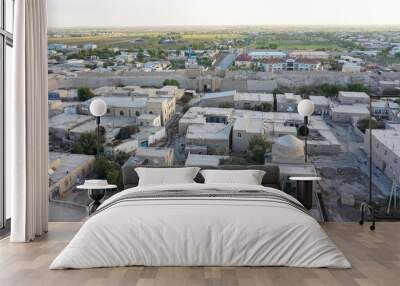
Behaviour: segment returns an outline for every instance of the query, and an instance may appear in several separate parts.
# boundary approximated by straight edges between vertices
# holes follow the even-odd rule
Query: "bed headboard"
[[[246,170],[250,169],[255,170],[263,170],[267,173],[263,176],[262,185],[276,188],[281,189],[279,168],[277,165],[270,164],[266,165],[250,165],[246,166],[232,165],[225,165],[217,167],[203,166],[198,166],[202,169],[210,169],[233,170]],[[138,185],[139,177],[135,171],[136,165],[125,164],[122,168],[123,182],[125,189],[137,186]],[[196,176],[195,181],[199,183],[204,183],[204,179],[200,173]],[[171,167],[166,167],[152,166],[146,165],[145,167],[169,168]]]

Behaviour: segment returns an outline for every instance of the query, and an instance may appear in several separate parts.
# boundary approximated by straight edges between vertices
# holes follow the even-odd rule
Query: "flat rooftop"
[[[239,118],[238,118],[235,122],[233,128],[233,130],[238,131],[244,131],[249,133],[253,133],[262,134],[264,130],[264,123],[262,119]]]
[[[138,157],[161,157],[163,158],[167,156],[172,153],[173,153],[173,149],[171,148],[152,147],[148,147],[144,148],[143,147],[139,147],[135,152],[135,156]]]
[[[237,94],[235,89],[231,91],[216,92],[212,93],[207,93],[200,99],[211,99],[227,97],[233,97]]]
[[[373,129],[372,131],[372,135],[382,144],[388,149],[395,153],[398,156],[400,156],[400,143],[399,145],[400,139],[400,131],[391,129],[382,129],[384,130],[377,129]]]
[[[370,112],[366,106],[366,105],[359,104],[355,104],[353,105],[339,105],[335,106],[332,108],[332,112],[341,113],[345,113],[357,115],[369,115]]]
[[[330,101],[329,99],[324,96],[309,96],[309,99],[316,105],[329,105]]]
[[[193,154],[189,153],[185,163],[185,166],[210,166],[215,167],[219,166],[219,163],[221,159],[229,158],[228,156],[208,155]]]
[[[75,154],[67,153],[53,152],[49,152],[49,163],[51,170],[49,168],[49,178],[54,184],[76,169],[90,161],[94,160],[96,156],[89,155]],[[54,162],[59,160],[59,164]],[[54,168],[51,168],[53,164]]]
[[[364,92],[356,92],[344,91],[340,91],[339,94],[339,96],[343,97],[354,98],[365,98],[369,99],[369,95]]]
[[[129,117],[109,116],[103,116],[101,119],[101,126],[103,126],[107,131],[111,131],[116,128],[120,128],[128,126],[137,125],[134,119]],[[71,132],[77,133],[81,133],[88,132],[96,130],[97,126],[96,121],[91,116],[92,120],[86,122],[72,129],[71,128]]]
[[[374,101],[372,102],[372,106],[375,108],[385,108],[387,103],[388,105],[389,103],[389,107],[393,109],[399,109],[400,107],[398,103],[392,101],[388,101],[381,100],[377,101]]]
[[[148,99],[144,97],[136,97],[132,98],[129,96],[103,96],[99,97],[94,97],[84,102],[84,104],[89,106],[92,101],[99,98],[103,99],[106,103],[108,107],[131,108],[145,108],[147,105]]]
[[[189,125],[186,135],[186,139],[194,139],[215,140],[229,140],[231,130],[232,126],[221,123],[207,123],[203,125]]]
[[[52,128],[57,128],[66,130],[75,128],[76,127],[86,122],[94,121],[94,117],[86,115],[82,115],[74,113],[64,113],[66,112],[59,114],[49,118],[49,127]]]
[[[286,57],[287,54],[283,52],[279,51],[253,51],[248,53],[248,55],[251,57]]]
[[[301,96],[293,93],[285,93],[283,94],[277,94],[277,100],[278,102],[283,101],[287,101],[291,100],[296,101],[301,101]]]
[[[236,95],[235,93],[234,100],[237,101],[246,101],[263,102],[273,102],[274,99],[273,94],[254,93],[237,93]]]

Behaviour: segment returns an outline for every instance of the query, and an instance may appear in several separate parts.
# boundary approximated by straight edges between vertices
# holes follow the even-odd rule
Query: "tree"
[[[127,126],[120,128],[120,130],[118,134],[115,138],[118,140],[123,140],[128,139],[132,136],[131,135],[138,133],[140,131],[139,127],[135,125],[130,125],[132,126]]]
[[[267,102],[264,102],[258,105],[256,105],[254,109],[257,111],[266,112],[270,112],[272,110],[272,106],[271,104]]]
[[[347,89],[348,91],[359,92],[364,92],[368,93],[369,92],[369,88],[362,83],[355,83],[353,84],[349,84],[347,85]]]
[[[144,60],[144,55],[143,51],[139,51],[137,55],[137,59],[139,62],[143,62]]]
[[[183,95],[180,99],[180,102],[184,105],[188,104],[192,98],[193,97],[187,94]]]
[[[296,91],[296,93],[303,96],[304,95],[308,95],[313,93],[313,88],[310,86],[305,85],[298,87]]]
[[[217,106],[220,108],[233,108],[234,106],[232,102],[222,102]]]
[[[364,118],[357,121],[357,127],[361,132],[365,133],[366,130],[369,129],[369,118]],[[372,119],[371,124],[371,129],[384,129],[384,124],[381,123],[376,121],[375,119]]]
[[[114,156],[113,160],[121,166],[129,159],[130,155],[125,152],[121,151],[118,151]]]
[[[78,93],[78,100],[81,101],[85,101],[95,96],[93,92],[91,91],[89,87],[79,87],[78,90],[77,95]]]
[[[270,144],[266,142],[265,138],[263,136],[257,135],[250,138],[249,145],[248,149],[251,157],[255,162],[260,164],[264,164],[266,151],[270,148]]]
[[[180,85],[179,82],[175,79],[166,79],[165,81],[164,79],[163,86],[177,86],[179,89]]]
[[[72,153],[79,154],[92,155],[96,155],[97,153],[97,136],[95,132],[87,132],[82,134],[81,134],[79,139],[73,144]],[[100,140],[100,144],[104,143],[104,134],[101,130],[100,133],[101,133]],[[100,146],[100,153],[102,150],[102,146]]]
[[[280,93],[280,90],[276,88],[273,91],[273,97],[274,101],[273,106],[273,111],[276,112],[277,112],[277,94]]]
[[[269,44],[269,48],[272,49],[277,49],[278,48],[278,44],[274,43],[270,43],[272,44]]]
[[[104,156],[97,157],[93,168],[93,173],[95,177],[95,178],[102,179],[107,179],[108,183],[117,185],[119,189],[123,189],[122,172],[121,167],[118,163],[108,159],[108,158]]]

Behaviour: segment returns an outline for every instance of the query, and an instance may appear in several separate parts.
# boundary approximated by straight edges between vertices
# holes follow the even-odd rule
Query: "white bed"
[[[311,267],[350,268],[350,264],[323,230],[316,220],[303,211],[295,199],[278,190],[254,185],[224,184],[201,184],[193,183],[157,186],[145,186],[128,189],[112,197],[103,203],[95,214],[86,221],[74,238],[52,263],[49,269],[108,267],[135,265],[154,266],[276,266]],[[146,195],[176,190],[177,195],[156,197]],[[217,196],[216,192],[236,193],[240,191],[241,196]],[[264,192],[268,195],[268,200],[262,197],[252,196],[251,192]],[[201,194],[211,194],[198,197],[189,195],[197,192]]]

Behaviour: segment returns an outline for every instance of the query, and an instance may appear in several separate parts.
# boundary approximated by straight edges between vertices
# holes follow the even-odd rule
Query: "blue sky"
[[[176,25],[339,25],[400,25],[400,0],[273,0],[148,0],[144,1],[140,0],[48,0],[49,22],[49,27],[110,26],[153,26]]]

